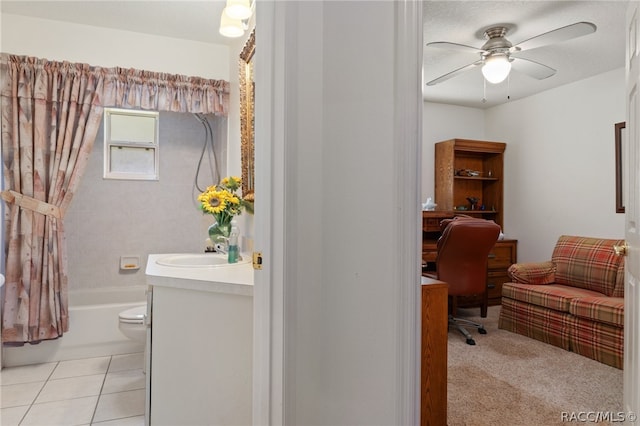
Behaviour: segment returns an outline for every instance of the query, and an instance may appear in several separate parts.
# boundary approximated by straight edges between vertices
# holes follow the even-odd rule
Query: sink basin
[[[204,253],[202,254],[173,254],[162,257],[156,260],[157,264],[165,266],[196,268],[209,268],[228,267],[240,264],[249,263],[250,257],[244,253],[241,260],[234,264],[229,264],[227,260],[227,255],[219,253]]]

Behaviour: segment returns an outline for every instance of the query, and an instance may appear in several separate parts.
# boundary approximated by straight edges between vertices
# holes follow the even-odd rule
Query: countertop
[[[158,264],[156,260],[163,257],[181,253],[167,253],[163,254],[152,254],[148,256],[146,271],[146,280],[148,285],[200,291],[252,296],[253,292],[254,272],[251,262],[231,265],[223,265],[212,267],[186,267],[166,266]],[[250,254],[243,253],[242,256],[250,256]]]

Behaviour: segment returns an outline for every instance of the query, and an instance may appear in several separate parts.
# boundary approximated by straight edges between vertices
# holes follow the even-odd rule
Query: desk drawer
[[[432,217],[423,217],[423,231],[428,232],[440,232],[440,221],[444,218]]]
[[[422,253],[422,257],[423,263],[426,262],[435,262],[436,260],[437,252],[435,251],[423,251]]]
[[[496,269],[505,269],[509,267],[514,262],[513,249],[511,244],[504,245],[498,242],[491,251],[489,255],[488,266],[489,270]]]
[[[503,270],[498,272],[489,272],[487,278],[487,283],[488,299],[500,299],[502,295],[502,287],[503,283],[511,281],[508,276]]]

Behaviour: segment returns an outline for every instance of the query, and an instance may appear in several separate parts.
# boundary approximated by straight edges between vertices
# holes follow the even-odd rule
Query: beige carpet
[[[583,423],[563,421],[563,413],[598,412],[622,412],[623,384],[622,371],[556,347],[497,328],[500,306],[490,307],[487,318],[479,318],[479,309],[459,310],[459,317],[468,317],[483,323],[488,333],[482,336],[475,330],[469,329],[476,343],[475,347],[467,345],[463,336],[456,329],[450,328],[448,339],[448,426],[467,425],[471,426],[494,425],[514,426],[519,425],[555,425]],[[611,424],[605,420],[599,424]]]

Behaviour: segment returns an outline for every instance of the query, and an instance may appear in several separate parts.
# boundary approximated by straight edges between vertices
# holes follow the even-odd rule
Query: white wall
[[[623,238],[624,215],[615,213],[614,123],[625,120],[624,97],[624,69],[619,69],[485,110],[425,102],[424,115],[422,198],[433,195],[433,143],[452,138],[466,138],[507,142],[505,154],[505,212],[504,227],[507,237],[518,239],[518,261],[548,260],[559,235],[567,234],[613,238]]]
[[[225,46],[163,37],[127,31],[117,30],[9,14],[4,13],[1,18],[2,52],[13,54],[33,56],[53,60],[61,60],[86,63],[95,66],[133,68],[150,71],[171,73],[215,79],[229,80],[229,49]],[[216,20],[212,18],[212,29]]]
[[[486,134],[488,139],[508,142],[505,154],[505,234],[519,240],[518,255],[521,261],[547,260],[559,235],[564,234],[614,238],[624,238],[624,215],[615,213],[614,123],[625,120],[624,70],[622,68],[523,99],[489,109],[486,114]]]

